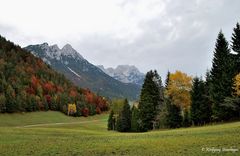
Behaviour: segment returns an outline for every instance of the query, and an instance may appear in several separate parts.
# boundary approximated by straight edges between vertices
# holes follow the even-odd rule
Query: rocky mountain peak
[[[74,50],[70,44],[66,44],[61,50],[62,54],[68,56],[72,56],[73,58],[77,57],[76,58],[84,59],[83,58],[75,49]]]
[[[138,70],[138,68],[133,65],[118,65],[115,69],[110,67],[105,69],[104,66],[100,65],[101,66],[98,66],[101,70],[110,76],[124,83],[131,83],[135,84],[142,85],[145,75]]]
[[[57,44],[53,44],[55,45],[50,46],[50,50],[51,49],[56,52],[56,51],[60,51],[60,49]]]

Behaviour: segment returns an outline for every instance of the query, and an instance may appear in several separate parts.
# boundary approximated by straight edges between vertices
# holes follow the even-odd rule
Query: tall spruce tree
[[[190,110],[191,110],[191,119],[194,125],[201,125],[209,122],[211,117],[211,106],[209,103],[209,99],[206,92],[205,85],[204,81],[203,80],[196,77],[193,81],[193,87],[191,93],[191,100],[192,102]]]
[[[137,107],[133,105],[132,109],[131,113],[132,111],[131,118],[131,130],[132,132],[136,132],[140,131],[139,128],[139,112],[138,108],[135,108]]]
[[[171,74],[168,70],[167,75],[165,82],[165,88],[166,90],[169,84],[170,74]]]
[[[233,74],[237,75],[240,71],[240,27],[239,23],[237,23],[235,28],[233,29],[232,38],[231,37],[232,41],[231,40],[232,45],[231,46],[233,51],[237,54],[233,55],[235,62],[235,73]]]
[[[172,128],[178,128],[182,126],[182,123],[183,119],[181,113],[181,108],[178,106],[174,104],[173,105],[169,99],[166,102],[168,111],[167,116],[167,127]]]
[[[143,86],[141,92],[139,105],[140,117],[140,121],[141,123],[140,127],[141,131],[146,131],[151,130],[153,129],[153,125],[160,109],[163,99],[161,99],[161,93],[163,96],[162,89],[162,85],[160,79],[159,81],[160,77],[155,70],[154,73],[151,69],[146,75]],[[161,90],[160,88],[161,86]]]
[[[232,91],[233,77],[233,70],[232,59],[228,45],[228,43],[225,38],[223,33],[220,31],[216,42],[213,61],[212,64],[212,68],[210,72],[211,74],[211,83],[210,94],[213,101],[213,109],[212,107],[213,112],[213,116],[216,121],[224,120],[225,116],[224,115],[225,111],[223,107],[220,106],[221,103],[223,103],[224,99],[229,96],[231,96]]]
[[[167,92],[170,78],[170,73],[168,70],[167,75],[165,80],[164,93],[164,101],[162,106],[160,110],[159,117],[158,115],[159,119],[158,124],[158,128],[165,128],[169,127],[168,123],[169,111],[169,106],[167,105],[171,104],[168,96],[166,93]]]
[[[120,112],[119,117],[117,123],[117,131],[124,132],[129,132],[131,129],[131,113],[130,106],[127,99],[125,99],[124,102],[123,110]]]
[[[201,98],[201,94],[204,94],[198,91],[200,91],[199,87],[200,85],[200,81],[198,77],[197,77],[193,79],[193,87],[191,93],[191,100],[192,102],[190,110],[191,114],[191,119],[194,125],[198,125],[200,122],[200,104],[202,99]]]
[[[203,101],[201,109],[203,113],[204,112],[201,117],[201,119],[205,122],[203,123],[207,123],[211,122],[212,116],[212,101],[210,95],[210,84],[211,82],[210,77],[210,73],[208,70],[206,73],[206,78],[205,76],[206,81],[204,82],[203,80],[204,90]]]

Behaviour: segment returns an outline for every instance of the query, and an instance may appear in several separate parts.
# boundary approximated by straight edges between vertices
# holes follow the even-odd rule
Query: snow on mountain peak
[[[47,46],[49,45],[47,44],[49,43],[45,42],[42,44],[40,45]]]
[[[74,50],[70,44],[66,44],[61,50],[62,54],[66,56],[72,56],[73,58],[77,57],[76,58],[80,57],[78,58],[83,59],[83,58],[75,49]]]
[[[70,44],[65,44],[67,45],[63,46],[62,50],[74,50]]]
[[[55,51],[55,52],[60,50],[57,44],[53,44],[55,45],[50,46],[51,49]]]
[[[104,66],[100,65],[102,66],[98,66],[101,70],[110,76],[122,82],[127,83],[132,83],[136,84],[141,85],[143,82],[145,75],[138,70],[134,65],[120,65],[115,68],[115,69],[110,67],[105,69]]]
[[[51,45],[49,45],[49,44],[45,42],[46,43],[40,44],[39,43],[39,47],[44,50],[46,57],[49,57],[51,59],[55,59],[60,60],[62,56],[73,57],[71,58],[78,59],[84,59],[75,49],[74,50],[70,44],[67,44],[60,49],[57,44]]]

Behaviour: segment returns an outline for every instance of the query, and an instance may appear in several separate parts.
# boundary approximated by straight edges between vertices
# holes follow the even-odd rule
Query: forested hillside
[[[11,42],[6,40],[4,37],[0,36],[0,112],[4,113],[5,112],[11,113],[14,112],[24,112],[53,110],[60,111],[66,113],[70,115],[79,116],[83,115],[84,116],[93,115],[99,113],[108,109],[107,102],[104,98],[96,95],[89,90],[76,87],[61,74],[57,73],[41,60],[25,50]],[[73,104],[70,112],[68,112],[68,104]]]

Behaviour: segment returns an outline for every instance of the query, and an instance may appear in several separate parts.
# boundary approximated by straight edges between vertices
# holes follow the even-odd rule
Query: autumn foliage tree
[[[184,73],[180,71],[176,71],[175,73],[171,73],[169,76],[169,80],[168,85],[166,92],[167,96],[171,99],[172,103],[178,106],[183,110],[188,110],[190,106],[191,102],[190,92],[192,87],[192,77],[191,77]]]

